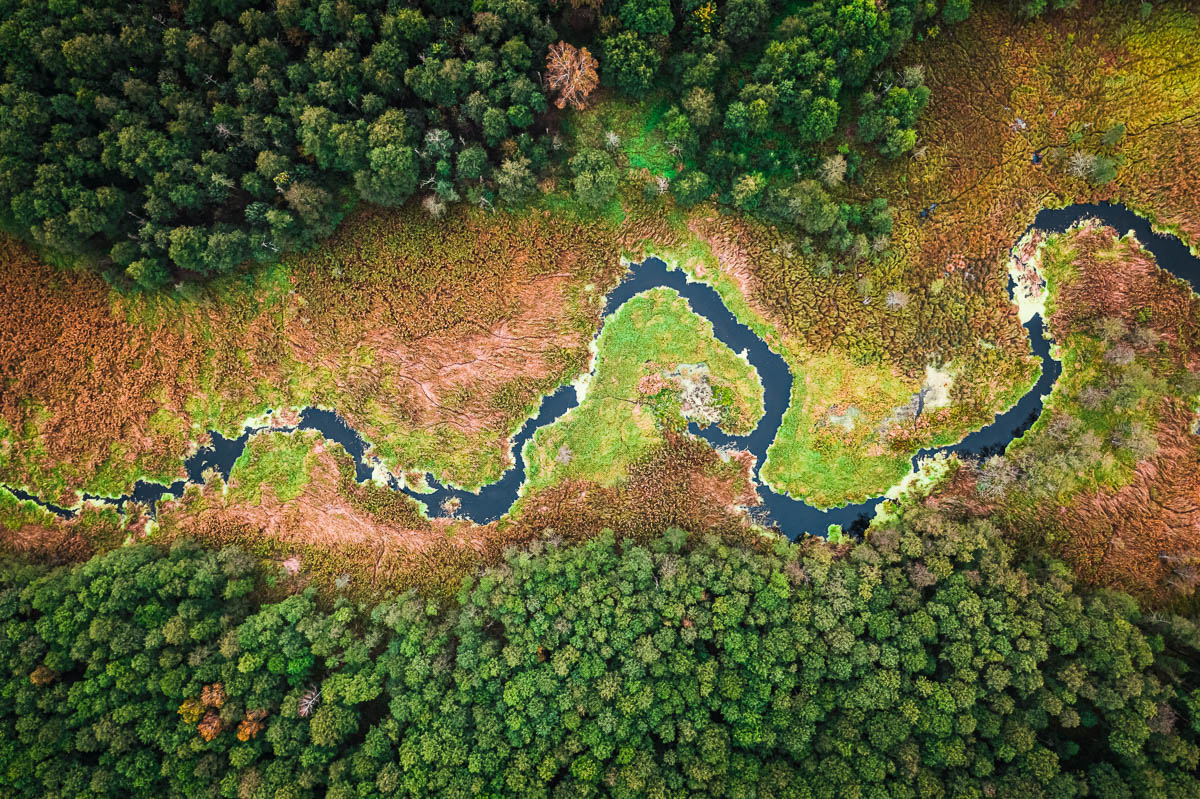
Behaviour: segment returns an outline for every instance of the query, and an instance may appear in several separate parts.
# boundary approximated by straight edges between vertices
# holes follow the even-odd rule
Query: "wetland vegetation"
[[[1116,201],[1193,247],[1200,243],[1200,11],[1193,2],[642,0],[243,0],[145,3],[0,1],[0,485],[0,573],[0,793],[31,797],[188,796],[289,799],[403,796],[1200,797],[1200,296],[1169,274],[1149,226],[1085,223],[1063,232],[1026,231],[1041,209]],[[802,523],[788,542],[760,506],[788,494],[817,508],[853,505],[887,492],[860,531]],[[912,455],[961,440],[1022,399],[1042,409],[975,447],[912,470]],[[465,492],[502,481],[518,503],[498,518],[466,514]],[[1039,304],[1061,377],[1048,382],[1030,351],[1029,305]],[[629,289],[626,265],[660,256],[681,288]],[[769,347],[774,371],[727,343],[716,310]],[[147,479],[179,490],[150,504]]]
[[[622,478],[629,464],[644,457],[660,444],[662,428],[681,434],[689,422],[717,425],[730,434],[750,433],[762,415],[762,383],[753,367],[713,337],[711,323],[694,313],[683,298],[670,289],[656,289],[628,300],[607,320],[597,340],[597,359],[594,371],[588,378],[581,403],[555,424],[540,429],[532,439],[527,463],[530,489],[569,479],[611,484]]]

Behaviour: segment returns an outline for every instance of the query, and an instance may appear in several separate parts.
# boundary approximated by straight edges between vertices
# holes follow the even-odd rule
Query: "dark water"
[[[733,437],[712,426],[702,429],[693,423],[688,430],[712,444],[750,451],[756,458],[755,477],[778,430],[790,398],[793,376],[785,361],[730,312],[714,289],[703,283],[689,282],[680,270],[669,270],[661,260],[652,258],[637,266],[607,297],[604,312],[608,316],[637,293],[659,287],[672,288],[687,300],[693,311],[711,321],[716,337],[734,352],[745,352],[764,385],[764,414],[751,434]],[[132,493],[117,499],[86,496],[121,508],[130,500],[151,507],[165,496],[180,497],[188,483],[202,483],[204,473],[211,468],[227,480],[250,435],[264,431],[317,430],[328,440],[341,444],[355,460],[358,481],[370,480],[376,461],[364,455],[368,445],[334,411],[307,407],[295,427],[246,428],[236,440],[211,432],[212,443],[185,460],[186,479],[167,485],[138,480]],[[522,425],[512,442],[515,463],[499,480],[474,493],[442,485],[430,475],[425,478],[432,492],[418,493],[389,477],[390,485],[425,503],[431,513],[438,513],[445,502],[457,500],[458,514],[482,523],[504,515],[516,499],[525,478],[524,445],[538,428],[552,423],[579,403],[573,386],[565,386],[543,399],[537,414]],[[996,416],[990,424],[953,445],[922,450],[911,460],[915,469],[918,459],[941,453],[980,457],[1003,452],[1010,442],[1028,430],[1041,413],[1044,396],[1049,394],[1062,369],[1052,357],[1040,315],[1026,324],[1034,354],[1041,360],[1042,372],[1035,385],[1011,409]],[[1200,262],[1177,237],[1154,233],[1149,223],[1120,204],[1078,204],[1040,212],[1030,227],[1060,233],[1081,219],[1094,217],[1122,232],[1132,230],[1162,268],[1187,281],[1200,293]],[[768,521],[792,538],[803,533],[824,534],[834,523],[853,533],[864,529],[884,498],[823,510],[759,484],[758,490]],[[21,500],[30,500],[67,519],[78,511],[42,502],[24,491],[7,489]]]

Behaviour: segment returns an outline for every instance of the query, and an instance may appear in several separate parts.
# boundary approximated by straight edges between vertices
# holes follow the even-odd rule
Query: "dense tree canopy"
[[[856,141],[892,158],[914,148],[916,117],[929,98],[919,68],[894,75],[886,63],[909,41],[969,15],[967,0],[819,0],[798,4],[774,0],[614,0],[561,3],[544,0],[238,0],[126,3],[113,0],[0,0],[0,219],[50,250],[86,256],[112,277],[152,288],[173,278],[221,274],[246,261],[271,259],[329,234],[354,199],[395,206],[421,191],[431,209],[453,201],[523,203],[547,170],[578,178],[567,164],[576,152],[559,152],[554,104],[580,106],[596,81],[595,52],[601,81],[617,92],[670,106],[662,130],[677,161],[674,196],[688,204],[711,196],[751,213],[772,208],[771,194],[791,191],[789,183],[814,177],[831,144]],[[833,230],[820,244],[852,259],[855,236],[873,232]],[[1047,3],[1041,0],[1019,6],[1020,14],[1036,15]],[[561,54],[587,54],[577,66]],[[590,194],[594,182],[573,180]]]
[[[11,796],[430,797],[434,796],[993,797],[1200,797],[1196,773],[1200,730],[1197,628],[1180,618],[1143,616],[1125,595],[1075,589],[1061,566],[1015,568],[995,532],[979,522],[964,526],[920,509],[848,550],[780,543],[767,555],[669,533],[647,547],[600,540],[513,554],[501,568],[467,582],[454,605],[405,596],[367,612],[344,600],[325,608],[310,592],[259,605],[252,561],[237,550],[126,547],[73,569],[46,574],[10,567],[0,581],[0,773]]]
[[[469,9],[455,2],[413,7],[377,0],[263,3],[253,0],[190,4],[5,0],[0,5],[0,40],[4,69],[0,93],[0,209],[16,226],[47,247],[66,252],[101,253],[113,269],[146,286],[165,280],[171,268],[204,275],[224,272],[244,260],[274,258],[281,250],[308,245],[334,228],[351,191],[372,203],[401,204],[422,184],[450,200],[466,194],[471,179],[454,175],[454,157],[476,140],[491,147],[530,128],[547,103],[538,78],[548,44],[557,37],[540,4],[521,0],[482,0]]]

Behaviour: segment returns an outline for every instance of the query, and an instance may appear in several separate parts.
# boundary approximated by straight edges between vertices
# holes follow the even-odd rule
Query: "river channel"
[[[754,430],[746,436],[729,436],[713,425],[703,430],[691,423],[688,430],[715,445],[750,451],[755,457],[754,476],[767,520],[792,539],[805,532],[822,535],[834,524],[852,532],[864,530],[884,497],[824,510],[765,486],[758,474],[790,400],[793,376],[785,361],[748,327],[736,319],[713,288],[703,283],[689,281],[682,271],[669,269],[662,260],[651,258],[632,267],[630,274],[607,295],[604,312],[606,318],[636,294],[659,287],[672,288],[685,298],[694,312],[710,321],[716,338],[735,352],[743,352],[757,371],[764,386],[764,413]],[[377,463],[366,455],[367,443],[332,410],[304,408],[295,427],[246,427],[238,438],[228,439],[213,430],[211,445],[202,448],[184,461],[187,478],[168,485],[139,480],[130,494],[115,499],[84,495],[83,500],[101,501],[121,508],[131,500],[154,508],[157,501],[167,496],[180,497],[189,483],[202,483],[205,471],[214,470],[227,480],[250,435],[267,430],[289,431],[297,429],[319,431],[327,440],[341,444],[355,460],[358,481],[371,480]],[[418,492],[389,476],[389,485],[426,504],[430,515],[441,512],[444,505],[457,505],[456,514],[484,524],[505,514],[518,497],[525,478],[524,447],[536,430],[554,422],[579,403],[575,388],[567,384],[543,399],[537,413],[523,424],[511,441],[515,463],[498,480],[475,493],[442,485],[431,474],[425,478],[431,492]],[[953,445],[921,450],[911,459],[914,470],[919,460],[941,453],[978,457],[999,453],[1033,424],[1062,369],[1052,356],[1040,314],[1025,324],[1034,354],[1041,360],[1041,374],[1033,387],[1010,409],[996,416],[992,422]],[[1148,222],[1122,206],[1104,203],[1041,210],[1029,228],[1062,233],[1081,219],[1096,218],[1120,232],[1132,231],[1161,267],[1187,281],[1200,293],[1200,261],[1177,237],[1155,233]],[[67,519],[78,511],[42,502],[25,491],[4,487],[20,499],[33,501]]]

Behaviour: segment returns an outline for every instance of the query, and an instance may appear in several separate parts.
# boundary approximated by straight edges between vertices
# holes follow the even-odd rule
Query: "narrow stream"
[[[756,458],[754,474],[768,519],[792,539],[804,532],[823,535],[834,523],[853,533],[863,531],[884,497],[832,509],[819,509],[801,500],[771,490],[757,478],[768,449],[776,435],[790,399],[793,376],[785,361],[748,327],[734,317],[715,290],[703,283],[689,282],[682,271],[668,269],[663,261],[653,257],[640,264],[606,297],[605,318],[636,294],[658,287],[672,288],[687,300],[693,311],[711,321],[716,338],[735,352],[745,352],[751,365],[756,369],[764,386],[764,414],[753,431],[745,436],[729,436],[713,426],[703,429],[692,423],[688,430],[716,446],[729,446],[751,452]],[[328,440],[341,444],[355,460],[358,481],[371,480],[377,461],[364,455],[367,447],[360,435],[332,410],[304,408],[297,425],[289,427],[247,427],[236,440],[211,431],[212,445],[202,448],[184,462],[187,478],[167,485],[138,480],[132,493],[115,499],[84,495],[83,499],[108,503],[121,510],[128,501],[142,503],[154,510],[156,502],[166,496],[180,497],[188,483],[202,483],[204,472],[212,468],[226,480],[251,435],[265,431],[317,430]],[[511,442],[515,463],[498,481],[473,492],[444,486],[430,475],[425,478],[432,492],[420,494],[389,476],[389,485],[424,503],[433,515],[449,500],[458,500],[457,514],[482,524],[500,517],[515,503],[525,478],[524,446],[536,430],[553,422],[579,403],[574,387],[567,384],[542,400],[538,413],[523,424]],[[1041,374],[1033,387],[1009,410],[997,415],[990,424],[953,445],[920,450],[912,459],[914,470],[919,459],[941,453],[980,456],[1000,453],[1034,423],[1062,368],[1051,356],[1041,316],[1034,316],[1026,325],[1034,354],[1041,360]],[[1026,232],[1035,228],[1050,232],[1062,232],[1081,219],[1096,218],[1120,232],[1133,231],[1144,248],[1154,255],[1159,266],[1185,280],[1200,294],[1200,262],[1177,237],[1155,233],[1148,222],[1122,206],[1105,203],[1041,210]],[[72,517],[79,511],[42,502],[25,491],[4,487],[20,500],[31,500],[64,519]]]

